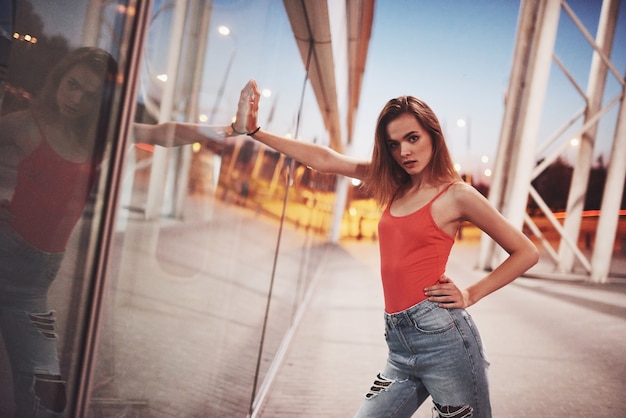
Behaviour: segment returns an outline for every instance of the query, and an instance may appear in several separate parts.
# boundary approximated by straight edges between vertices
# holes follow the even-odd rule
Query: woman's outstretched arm
[[[215,152],[219,152],[223,149],[226,139],[232,137],[245,134],[245,129],[246,115],[250,112],[250,108],[253,104],[247,101],[242,102],[240,98],[235,122],[229,125],[218,125],[212,126],[194,123],[174,122],[167,122],[155,125],[136,123],[133,125],[134,142],[171,147],[185,145],[197,142],[203,143]],[[247,92],[251,91],[252,87],[248,85],[243,89]]]
[[[239,103],[238,118],[234,125],[238,131],[248,133],[256,140],[296,160],[301,163],[321,172],[339,174],[350,177],[362,179],[365,175],[369,162],[360,160],[346,156],[328,147],[287,138],[281,137],[258,128],[258,113],[260,94],[255,81],[251,80],[242,90]],[[245,112],[245,119],[239,119]]]
[[[251,136],[258,141],[290,157],[307,166],[324,173],[334,173],[354,178],[363,179],[366,173],[368,162],[351,158],[339,153],[328,147],[287,138],[281,137],[262,130],[260,130]]]
[[[135,123],[133,126],[134,142],[161,146],[166,147],[172,147],[190,144],[197,142],[202,143],[215,152],[220,152],[223,148],[226,142],[227,138],[237,135],[233,130],[231,126],[211,126],[191,123],[173,122],[167,122],[155,125]]]

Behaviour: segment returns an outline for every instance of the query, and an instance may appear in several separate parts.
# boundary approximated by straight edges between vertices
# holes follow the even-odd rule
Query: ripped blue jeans
[[[387,364],[383,372],[379,373],[356,415],[359,418],[391,418],[410,417],[430,395],[434,403],[433,415],[442,418],[490,418],[491,414],[487,375],[488,363],[484,355],[482,344],[478,331],[471,317],[465,310],[440,308],[437,304],[426,300],[404,311],[393,314],[385,314],[386,338],[389,350]]]
[[[63,258],[63,253],[50,254],[38,250],[25,241],[7,225],[0,223],[0,328],[12,370],[14,396],[16,407],[16,417],[61,417],[66,405],[65,383],[62,378],[57,353],[57,335],[55,329],[55,312],[49,309],[47,303],[48,288],[56,276]]]

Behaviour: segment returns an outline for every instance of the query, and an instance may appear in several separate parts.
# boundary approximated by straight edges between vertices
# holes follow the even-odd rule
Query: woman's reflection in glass
[[[60,267],[69,238],[87,203],[103,154],[108,118],[101,110],[106,111],[117,73],[117,65],[109,54],[97,48],[80,48],[69,53],[52,69],[40,94],[29,109],[8,114],[0,120],[0,140],[5,156],[15,155],[17,162],[12,196],[0,203],[0,325],[12,371],[16,416],[60,416],[66,408],[65,382],[58,361],[55,311],[48,307],[47,292]]]

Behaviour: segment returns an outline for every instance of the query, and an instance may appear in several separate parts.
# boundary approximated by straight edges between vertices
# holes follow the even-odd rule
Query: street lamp
[[[465,118],[461,118],[457,120],[457,126],[461,128],[465,128],[466,130],[466,144],[467,150],[469,153],[471,142],[471,124],[470,119],[471,118],[467,117]]]
[[[470,160],[471,158],[470,147],[471,149],[471,125],[469,116],[464,118],[459,118],[456,123],[459,128],[465,128],[466,134],[466,168],[467,166],[466,181],[467,183],[471,184],[471,180],[472,172],[471,174],[472,165]]]
[[[212,124],[214,122],[214,118],[222,98],[228,77],[231,70],[232,65],[237,49],[237,40],[230,30],[227,26],[222,25],[218,27],[218,31],[221,35],[233,38],[233,47],[231,51],[224,77],[217,93],[216,100],[212,109],[211,114],[209,118],[209,124]]]

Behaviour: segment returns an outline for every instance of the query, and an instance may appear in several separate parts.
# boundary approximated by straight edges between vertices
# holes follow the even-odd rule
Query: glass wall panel
[[[133,2],[116,2],[24,0],[2,2],[0,64],[1,107],[0,132],[0,328],[0,416],[47,416],[47,412],[64,410],[67,416],[74,416],[86,358],[88,331],[94,299],[96,271],[101,262],[99,255],[106,244],[106,222],[113,197],[111,164],[118,153],[124,121],[123,103],[129,92],[127,73],[133,45],[128,42],[136,26],[137,10]]]
[[[231,124],[243,85],[253,77],[264,91],[260,121],[264,128],[282,134],[322,142],[327,141],[317,103],[306,80],[306,72],[281,1],[266,0],[253,2],[227,1],[155,1],[152,6],[139,81],[135,131],[125,159],[115,233],[109,260],[95,374],[92,381],[90,411],[93,416],[246,416],[265,380],[323,257],[334,197],[335,177],[316,173],[241,135],[220,143],[200,138],[197,144],[173,147],[153,146],[142,141],[142,129],[170,121],[216,126]],[[161,138],[155,142],[166,143],[169,138]]]
[[[233,120],[241,87],[254,77],[264,91],[260,121],[265,130],[327,144],[326,132],[282,3],[269,0],[251,2],[194,0],[141,2],[24,0],[10,4],[0,17],[2,41],[0,48],[1,117],[0,142],[0,320],[3,348],[0,352],[0,372],[0,416],[13,416],[17,401],[26,408],[37,402],[48,410],[65,410],[65,416],[245,416],[251,411],[255,398],[271,378],[271,368],[323,259],[334,200],[335,177],[315,172],[243,136],[222,139],[214,134]],[[80,50],[84,45],[97,45],[97,49]],[[173,138],[190,144],[173,144]]]

